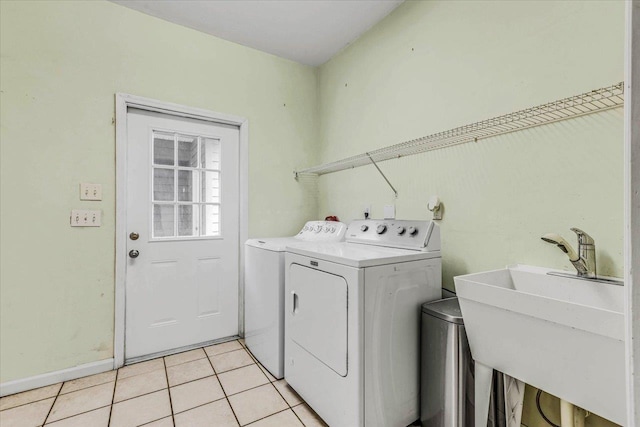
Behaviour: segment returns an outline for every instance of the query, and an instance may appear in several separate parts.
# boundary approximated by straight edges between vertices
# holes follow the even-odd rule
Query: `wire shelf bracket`
[[[518,111],[411,140],[328,163],[293,172],[296,178],[302,175],[316,176],[362,166],[373,163],[397,196],[397,192],[378,166],[377,162],[416,154],[470,142],[478,142],[479,140],[591,114],[624,106],[624,81],[610,86]]]
[[[398,193],[394,186],[391,183],[384,173],[382,171],[375,161],[371,156],[369,153],[365,153],[369,158],[371,162],[382,176],[389,186],[393,191],[396,199],[398,198]]]

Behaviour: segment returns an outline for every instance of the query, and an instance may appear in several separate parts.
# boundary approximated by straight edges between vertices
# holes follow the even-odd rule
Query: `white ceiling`
[[[237,43],[301,63],[314,66],[322,64],[381,20],[405,0],[110,0],[116,3],[174,23],[188,27]]]

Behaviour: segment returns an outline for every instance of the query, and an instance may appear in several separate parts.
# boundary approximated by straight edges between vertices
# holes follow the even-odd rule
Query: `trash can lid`
[[[463,318],[457,297],[448,298],[422,304],[422,313],[430,315],[449,322],[459,324],[464,324]]]

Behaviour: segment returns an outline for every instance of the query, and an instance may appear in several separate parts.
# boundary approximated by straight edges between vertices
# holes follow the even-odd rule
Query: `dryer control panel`
[[[428,251],[440,251],[440,235],[439,226],[432,221],[418,220],[354,220],[348,225],[346,236],[346,241],[356,243],[366,244],[389,247]]]

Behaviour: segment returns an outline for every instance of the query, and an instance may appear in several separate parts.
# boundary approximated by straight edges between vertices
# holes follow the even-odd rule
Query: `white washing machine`
[[[245,343],[254,355],[273,376],[279,379],[284,377],[284,265],[285,247],[291,243],[339,241],[343,240],[347,225],[339,222],[319,221],[309,221],[295,237],[250,239],[245,244]]]
[[[431,221],[357,220],[349,224],[344,243],[291,244],[287,248],[285,271],[285,379],[331,427],[405,427],[419,418],[420,336],[421,303],[441,299],[441,259],[439,226]]]

